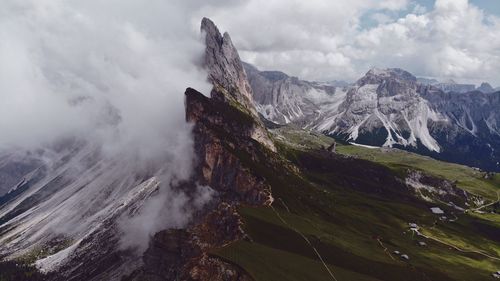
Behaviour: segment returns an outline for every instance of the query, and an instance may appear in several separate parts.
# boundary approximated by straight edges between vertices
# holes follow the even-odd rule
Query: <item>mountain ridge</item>
[[[370,145],[402,148],[443,159],[489,170],[500,171],[500,153],[500,132],[497,125],[500,121],[499,116],[493,108],[500,105],[498,101],[499,92],[486,94],[475,90],[471,92],[461,93],[443,92],[439,86],[423,83],[410,73],[401,69],[371,69],[353,85],[344,88],[334,87],[329,91],[316,87],[310,82],[289,78],[278,80],[267,79],[255,69],[245,64],[259,112],[266,118],[279,124],[295,123],[303,127],[335,136],[344,140]],[[295,87],[283,87],[283,80]],[[313,92],[320,92],[321,99],[311,98],[319,95]],[[473,108],[474,112],[464,108],[465,105]],[[458,156],[452,154],[461,150]]]

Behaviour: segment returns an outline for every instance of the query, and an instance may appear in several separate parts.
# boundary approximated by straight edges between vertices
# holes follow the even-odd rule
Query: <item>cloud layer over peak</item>
[[[65,137],[83,137],[92,141],[99,140],[111,149],[139,150],[145,153],[158,153],[170,137],[173,130],[184,123],[183,90],[190,85],[206,92],[211,88],[205,81],[206,73],[197,66],[205,49],[197,31],[189,23],[190,7],[182,1],[150,1],[145,5],[139,1],[88,1],[32,0],[12,1],[3,2],[5,13],[0,14],[0,128],[1,134],[0,147],[11,147],[32,148]]]
[[[400,67],[408,70],[419,76],[443,78],[452,78],[458,81],[471,82],[489,81],[496,85],[500,85],[500,78],[496,74],[500,72],[500,18],[487,13],[466,0],[437,0],[429,10],[419,1],[393,0],[382,1],[364,0],[353,0],[329,1],[325,0],[305,1],[272,1],[253,0],[222,9],[218,8],[204,8],[201,13],[212,18],[231,33],[234,41],[243,58],[263,69],[277,69],[309,80],[357,79],[371,67]],[[366,19],[376,22],[366,25]]]

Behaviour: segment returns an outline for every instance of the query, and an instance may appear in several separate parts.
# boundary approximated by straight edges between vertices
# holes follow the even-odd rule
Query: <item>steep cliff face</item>
[[[267,206],[273,202],[270,185],[255,169],[257,163],[271,162],[275,156],[275,146],[257,115],[252,99],[252,93],[238,55],[227,34],[222,37],[214,24],[208,19],[203,19],[202,29],[206,34],[207,49],[206,56],[206,66],[209,72],[209,79],[214,85],[210,99],[194,89],[188,88],[185,93],[186,120],[193,124],[193,132],[196,160],[193,176],[183,189],[198,185],[209,186],[216,192],[210,204],[194,216],[192,223],[185,229],[161,231],[154,236],[143,258],[144,265],[129,276],[126,280],[218,280],[245,281],[251,279],[242,269],[212,255],[212,251],[223,246],[246,237],[242,227],[242,220],[237,210],[238,206]]]
[[[442,150],[440,154],[432,156],[441,159],[466,164],[470,166],[483,168],[487,170],[496,171],[500,170],[500,114],[498,110],[500,107],[500,92],[486,94],[478,91],[459,94],[457,93],[442,93],[431,88],[427,88],[420,91],[423,97],[431,103],[436,110],[446,117],[449,122],[429,122],[429,130],[436,141],[440,143]]]
[[[207,214],[201,217],[188,228],[182,229],[171,229],[158,232],[152,239],[149,247],[144,254],[142,267],[128,276],[124,280],[150,281],[171,280],[198,280],[202,281],[209,280],[248,281],[252,279],[240,268],[211,255],[211,251],[226,244],[243,238],[244,234],[241,228],[242,221],[234,206],[221,202],[206,210]]]
[[[274,151],[276,150],[273,143],[270,139],[258,115],[253,99],[253,93],[249,83],[237,50],[233,45],[227,32],[222,36],[215,24],[209,18],[203,18],[201,25],[201,31],[205,33],[206,48],[205,57],[205,67],[208,72],[208,79],[213,84],[214,88],[211,93],[211,97],[232,105],[251,116],[255,121],[250,133],[251,137],[264,145]]]
[[[386,70],[372,69],[365,76],[358,80],[355,86],[348,91],[345,101],[339,107],[338,112],[333,116],[323,116],[314,128],[332,134],[343,135],[349,140],[374,145],[387,146],[391,147],[395,145],[416,147],[420,143],[429,150],[439,152],[440,148],[438,143],[433,139],[428,130],[428,120],[441,121],[447,121],[433,110],[427,101],[420,96],[417,91],[417,79],[409,73],[400,69],[390,69]]]
[[[257,160],[263,153],[261,144],[253,139],[252,135],[256,122],[252,117],[237,108],[215,99],[209,99],[192,89],[186,89],[186,115],[188,121],[194,123],[195,150],[199,158],[197,169],[197,179],[202,184],[208,185],[221,192],[226,192],[232,202],[243,202],[251,204],[263,204],[270,201],[269,187],[245,167],[237,155],[246,154],[253,160]]]
[[[226,99],[231,97],[244,106],[253,116],[258,117],[253,103],[252,90],[249,84],[238,53],[236,49],[233,45],[230,37],[227,32],[222,35],[214,23],[209,18],[203,18],[201,25],[201,30],[205,35],[206,50],[205,53],[205,63],[209,80],[213,83],[215,87],[225,89],[229,95]]]
[[[226,102],[215,98],[208,98],[195,90],[188,88],[186,92],[186,119],[194,125],[193,132],[197,162],[194,175],[191,181],[199,185],[207,185],[217,192],[213,202],[196,216],[193,222],[188,228],[181,230],[166,230],[156,234],[144,256],[144,266],[130,276],[128,280],[185,280],[251,280],[241,269],[210,255],[211,251],[229,243],[242,239],[246,236],[242,228],[242,222],[237,210],[238,205],[255,206],[266,206],[273,202],[270,185],[253,169],[253,165],[273,158],[273,152],[251,137],[256,122],[253,116]]]
[[[315,120],[324,110],[333,110],[340,105],[338,101],[343,99],[347,90],[346,87],[339,87],[301,80],[296,77],[291,77],[282,72],[276,71],[260,71],[250,64],[244,63],[244,67],[251,85],[258,112],[267,119],[280,124],[295,123],[309,124],[310,120]]]

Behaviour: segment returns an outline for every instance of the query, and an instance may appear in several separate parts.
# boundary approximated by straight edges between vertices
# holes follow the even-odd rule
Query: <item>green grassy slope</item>
[[[266,207],[258,208],[242,207],[240,211],[245,223],[244,227],[249,236],[249,240],[235,243],[212,253],[242,267],[256,280],[440,280],[461,280],[465,281],[492,280],[491,273],[500,269],[500,227],[498,214],[479,214],[471,212],[457,215],[458,221],[441,221],[429,211],[429,203],[413,197],[400,179],[407,168],[418,169],[435,176],[456,180],[459,187],[494,200],[498,187],[498,175],[491,181],[482,179],[482,173],[466,167],[439,162],[432,159],[394,150],[386,151],[350,146],[338,146],[338,152],[356,157],[331,156],[320,148],[331,143],[331,139],[298,130],[281,128],[277,138],[281,153],[300,170],[286,166],[276,167],[268,166],[264,163],[249,163],[250,168],[259,170],[263,177],[271,183],[275,200],[272,208]],[[416,222],[421,228],[420,232],[429,238],[424,238],[409,230],[409,222]],[[411,258],[407,261],[394,254],[396,250],[406,254]],[[439,206],[446,211],[450,208],[445,205]],[[418,242],[425,242],[428,246],[419,246]]]
[[[382,164],[392,169],[396,172],[402,173],[409,168],[422,171],[428,174],[447,179],[451,181],[456,181],[457,186],[467,191],[484,197],[491,200],[498,200],[498,192],[500,192],[500,174],[495,174],[492,179],[484,179],[485,173],[476,169],[462,165],[440,161],[429,157],[397,149],[381,148],[370,148],[359,146],[338,143],[337,148],[337,152],[341,154],[348,155]],[[281,142],[297,149],[317,149],[328,146],[333,142],[332,138],[315,133],[303,131],[297,128],[289,127],[285,127],[274,131],[276,131]]]

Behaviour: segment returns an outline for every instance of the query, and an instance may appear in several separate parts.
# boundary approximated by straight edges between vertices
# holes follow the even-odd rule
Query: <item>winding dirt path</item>
[[[330,269],[318,251],[312,244],[307,237],[294,227],[292,226],[287,222],[282,217],[275,209],[271,204],[270,206],[271,208],[276,215],[279,219],[280,221],[302,237],[315,253],[331,277],[334,281],[338,281],[334,275],[333,271]],[[286,206],[281,198],[278,199]],[[290,211],[287,206],[286,208],[290,214]]]
[[[377,240],[379,244],[384,250],[384,251],[392,260],[396,260],[390,253],[390,252],[386,246],[385,248],[385,246],[379,237],[378,239],[377,237]]]

